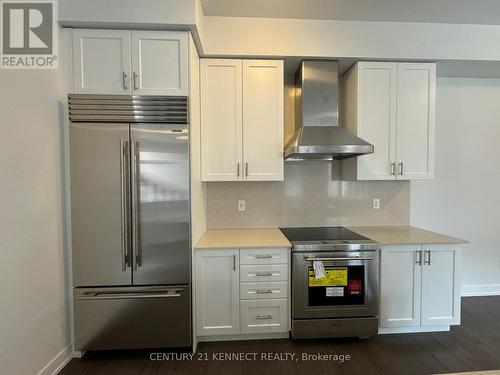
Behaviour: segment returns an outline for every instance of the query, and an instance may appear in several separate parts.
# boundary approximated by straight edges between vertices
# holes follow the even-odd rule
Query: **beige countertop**
[[[425,244],[464,244],[469,242],[464,240],[410,226],[351,226],[348,229],[373,240],[383,245]]]
[[[278,248],[291,247],[290,243],[278,228],[273,228],[271,229],[212,229],[206,230],[195,246],[196,249],[212,249],[235,248]]]

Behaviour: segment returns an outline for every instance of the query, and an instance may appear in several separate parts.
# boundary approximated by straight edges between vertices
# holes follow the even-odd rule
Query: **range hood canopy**
[[[285,147],[285,159],[289,161],[296,160],[330,160],[347,158],[374,152],[374,146],[338,126],[338,61],[326,60],[302,60],[296,75],[296,93],[295,114],[297,131]]]

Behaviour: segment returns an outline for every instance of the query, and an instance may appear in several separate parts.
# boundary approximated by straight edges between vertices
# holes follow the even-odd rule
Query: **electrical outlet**
[[[245,200],[238,200],[238,211],[245,211],[246,209],[246,204]]]
[[[379,198],[375,198],[374,200],[373,198],[373,209],[380,209],[380,200]]]

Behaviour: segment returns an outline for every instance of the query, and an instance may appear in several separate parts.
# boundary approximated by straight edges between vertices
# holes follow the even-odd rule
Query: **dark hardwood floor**
[[[451,332],[395,335],[384,335],[361,341],[354,339],[299,341],[284,340],[271,340],[205,343],[199,343],[198,353],[207,353],[209,360],[197,360],[198,354],[191,360],[170,360],[154,361],[150,360],[151,352],[168,353],[168,351],[133,351],[88,353],[81,359],[72,359],[60,374],[65,375],[71,374],[86,375],[113,374],[128,375],[179,374],[216,375],[225,374],[258,375],[297,374],[427,374],[500,369],[500,297],[471,297],[462,299],[462,326],[452,328]],[[257,353],[258,358],[264,353],[295,353],[298,360],[273,361],[257,360],[241,361],[237,360],[221,361],[212,359],[212,354],[225,353]],[[342,362],[338,361],[301,361],[302,353],[311,353],[350,355],[350,360]]]

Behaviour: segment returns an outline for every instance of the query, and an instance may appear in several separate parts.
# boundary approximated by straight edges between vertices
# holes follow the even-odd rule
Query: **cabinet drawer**
[[[289,250],[285,248],[279,248],[275,249],[240,249],[240,264],[289,264]]]
[[[277,265],[273,264],[268,265],[246,265],[240,266],[240,282],[250,282],[273,281],[288,281],[288,265],[284,264]]]
[[[288,301],[285,299],[271,299],[267,300],[244,300],[240,302],[241,316],[241,334],[256,333],[261,333],[284,332],[288,331]]]
[[[240,297],[242,300],[267,299],[288,298],[288,282],[258,282],[256,283],[240,283]]]

